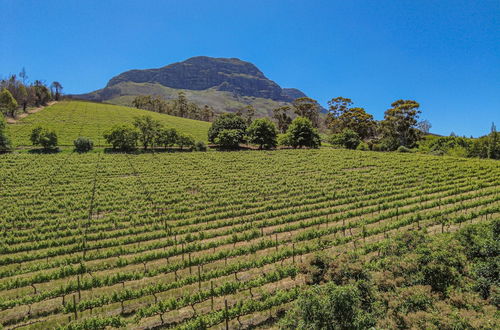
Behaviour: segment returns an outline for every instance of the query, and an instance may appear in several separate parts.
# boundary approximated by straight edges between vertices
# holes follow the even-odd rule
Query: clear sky
[[[324,0],[282,0],[212,0],[128,1],[100,0],[96,1],[0,0],[0,76],[5,77],[10,73],[18,73],[24,65],[30,78],[61,82],[66,93],[83,93],[102,88],[111,77],[129,69],[159,67],[194,56],[235,57],[252,62],[268,77],[284,87],[297,87],[326,107],[327,100],[337,96],[348,97],[380,120],[392,101],[400,98],[417,100],[421,105],[422,119],[429,119],[433,126],[432,132],[447,135],[452,131],[460,135],[479,135],[489,132],[492,120],[500,127],[500,0]]]

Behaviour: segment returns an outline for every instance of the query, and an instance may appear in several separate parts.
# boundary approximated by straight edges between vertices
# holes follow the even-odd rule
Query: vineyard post
[[[192,274],[191,259],[191,252],[189,252],[188,254],[189,270],[191,276]]]
[[[214,295],[213,280],[211,280],[210,283],[211,287],[210,291],[211,295],[211,309],[213,312],[214,308]]]
[[[278,234],[275,234],[275,241],[276,247],[276,251],[278,251]]]
[[[225,329],[228,330],[229,330],[229,325],[228,312],[228,308],[227,299],[224,300],[225,306],[225,311],[224,315],[225,319]]]
[[[80,302],[81,299],[81,286],[80,281],[80,277],[78,274],[77,278],[78,294],[78,298]]]
[[[198,265],[198,283],[199,289],[201,292],[201,274],[200,265]]]
[[[74,315],[76,321],[78,319],[77,310],[76,299],[76,295],[73,295],[73,301]]]

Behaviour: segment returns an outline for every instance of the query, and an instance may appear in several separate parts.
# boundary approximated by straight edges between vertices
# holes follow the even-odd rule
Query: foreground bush
[[[137,145],[137,141],[139,136],[139,132],[134,127],[127,125],[117,125],[104,134],[104,137],[107,142],[112,145],[113,149],[124,151],[130,151],[136,149]]]
[[[49,130],[45,128],[39,127],[35,127],[32,131],[30,138],[31,141],[34,146],[41,146],[45,149],[47,150],[56,148],[58,142],[57,135],[53,130]]]
[[[84,153],[89,151],[93,149],[93,142],[91,139],[84,137],[79,137],[74,141],[75,151],[80,153]]]

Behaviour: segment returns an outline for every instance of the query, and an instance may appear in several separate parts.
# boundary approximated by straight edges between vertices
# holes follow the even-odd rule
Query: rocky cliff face
[[[172,64],[157,69],[137,70],[131,70],[114,77],[108,82],[107,88],[125,82],[146,83],[159,84],[169,88],[195,90],[204,90],[212,88],[221,91],[230,92],[240,96],[249,96],[270,99],[276,101],[291,102],[299,95],[305,95],[297,89],[282,89],[279,85],[265,77],[263,73],[253,64],[234,58],[215,58],[200,56],[191,58],[185,61]]]

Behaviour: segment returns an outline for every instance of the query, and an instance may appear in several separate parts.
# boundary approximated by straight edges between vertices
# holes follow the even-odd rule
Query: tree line
[[[12,74],[9,78],[0,80],[0,110],[3,115],[15,118],[19,112],[26,113],[29,107],[38,107],[47,105],[47,103],[53,100],[58,101],[62,96],[63,87],[60,82],[54,81],[48,86],[42,80],[36,80],[32,82],[29,82],[26,70],[23,68],[19,75]]]
[[[188,100],[184,92],[179,92],[177,98],[173,100],[167,101],[159,97],[159,96],[143,95],[136,96],[132,102],[132,105],[137,108],[180,117],[205,121],[212,121],[215,115],[215,112],[213,108],[207,105],[200,107],[196,104]]]

